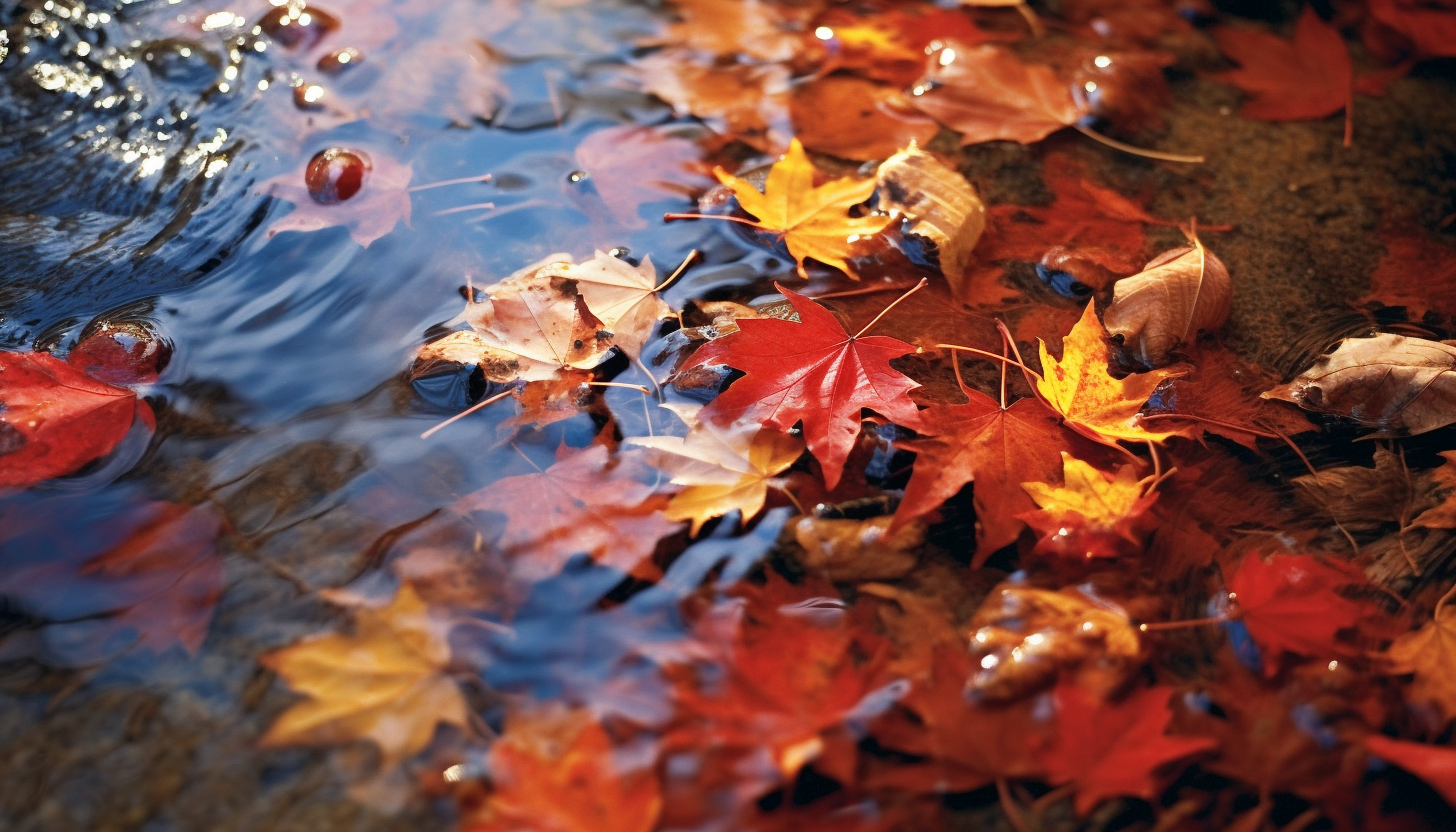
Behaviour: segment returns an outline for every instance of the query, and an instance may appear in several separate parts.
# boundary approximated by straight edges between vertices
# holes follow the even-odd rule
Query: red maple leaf
[[[505,514],[507,525],[495,544],[515,561],[515,572],[525,579],[537,579],[557,573],[572,557],[584,553],[598,562],[646,579],[656,578],[659,570],[649,561],[659,541],[682,527],[662,514],[669,497],[649,482],[654,472],[635,454],[610,454],[605,446],[596,445],[563,457],[544,471],[503,478],[457,501],[453,509],[461,513],[488,511]]]
[[[821,304],[776,285],[800,316],[798,322],[769,318],[738,320],[739,330],[701,347],[683,371],[706,364],[725,364],[746,373],[703,410],[706,416],[722,422],[751,417],[772,428],[787,432],[801,421],[807,448],[821,464],[826,485],[831,490],[839,483],[847,457],[860,431],[862,410],[869,409],[912,429],[919,424],[919,412],[907,394],[920,385],[889,366],[889,361],[915,351],[913,346],[886,336],[851,335]]]
[[[1380,232],[1387,250],[1370,278],[1371,291],[1366,298],[1390,306],[1405,306],[1413,320],[1431,312],[1450,317],[1456,317],[1456,247],[1406,221],[1388,223]]]
[[[106,455],[125,437],[137,417],[150,426],[153,421],[152,410],[130,390],[101,382],[45,352],[0,352],[0,488],[26,488],[47,479],[72,473],[87,463]]]
[[[1399,740],[1381,735],[1370,735],[1364,739],[1365,748],[1372,754],[1414,774],[1438,793],[1449,803],[1456,807],[1456,749],[1439,747],[1418,743]]]
[[[1151,800],[1158,794],[1157,773],[1164,766],[1217,745],[1211,738],[1170,736],[1165,733],[1174,713],[1167,706],[1174,689],[1164,686],[1138,689],[1116,704],[1101,700],[1077,687],[1063,684],[1053,692],[1057,711],[1057,730],[1051,743],[1037,751],[1052,784],[1073,783],[1076,789],[1075,810],[1083,816],[1101,801],[1109,797],[1130,796]]]
[[[1062,450],[1086,460],[1106,455],[1092,443],[1063,426],[1059,417],[1034,398],[1021,399],[1005,409],[984,393],[965,391],[969,401],[965,404],[932,406],[920,414],[926,437],[904,443],[905,448],[917,454],[912,476],[896,514],[896,525],[931,513],[968,483],[974,482],[977,542],[973,565],[978,566],[997,550],[1015,541],[1025,524],[1017,515],[1035,511],[1036,505],[1020,486],[1022,481],[1057,481],[1062,473]]]
[[[1367,26],[1362,33],[1370,50],[1383,60],[1396,60],[1404,58],[1456,57],[1456,9],[1441,0],[1369,0]]]
[[[988,227],[976,251],[978,258],[985,261],[1008,260],[1037,262],[1051,247],[1060,246],[1074,250],[1088,259],[1116,273],[1127,275],[1141,270],[1145,262],[1146,237],[1143,224],[1170,224],[1149,215],[1135,202],[1122,194],[1093,182],[1079,163],[1065,156],[1051,155],[1046,160],[1043,174],[1045,182],[1055,195],[1054,201],[1046,206],[996,205],[988,210]]]
[[[853,776],[853,743],[865,722],[893,704],[895,687],[882,674],[884,641],[857,621],[828,582],[792,584],[772,571],[764,587],[740,586],[739,596],[722,600],[702,612],[694,624],[695,641],[664,669],[674,688],[676,715],[663,741],[666,749],[696,752],[724,750],[741,755],[738,772],[761,789],[791,780],[811,761],[822,771],[848,779]]]
[[[1213,30],[1213,35],[1223,53],[1242,68],[1215,76],[1239,87],[1251,96],[1239,110],[1243,116],[1270,121],[1279,121],[1322,118],[1337,112],[1349,104],[1352,92],[1352,65],[1345,42],[1337,29],[1321,20],[1311,6],[1306,6],[1296,24],[1292,41],[1288,41],[1263,31],[1220,27]]]
[[[1341,568],[1322,563],[1310,555],[1273,555],[1267,560],[1254,553],[1249,553],[1227,583],[1231,613],[1247,628],[1250,635],[1264,652],[1264,671],[1270,677],[1278,671],[1278,656],[1283,652],[1309,656],[1348,655],[1353,649],[1337,642],[1338,632],[1352,627],[1369,611],[1365,605],[1339,595],[1336,590],[1363,583],[1363,576],[1352,567]]]

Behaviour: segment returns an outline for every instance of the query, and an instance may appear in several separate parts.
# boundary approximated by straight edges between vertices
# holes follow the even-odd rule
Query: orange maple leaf
[[[1065,556],[1091,558],[1134,554],[1141,546],[1147,530],[1141,522],[1157,495],[1148,492],[1149,478],[1138,479],[1133,465],[1120,466],[1111,478],[1091,465],[1062,452],[1064,485],[1058,486],[1041,482],[1024,482],[1022,487],[1038,505],[1039,511],[1018,515],[1042,536],[1036,548],[1044,553]]]
[[[464,827],[469,832],[635,832],[648,832],[654,827],[662,808],[661,789],[651,771],[629,765],[613,747],[610,736],[586,709],[569,710],[559,705],[510,716],[503,734],[490,748],[487,763],[493,789],[479,816]]]
[[[1043,340],[1038,343],[1044,376],[1035,383],[1040,396],[1063,417],[1068,426],[1094,440],[1105,443],[1121,440],[1160,442],[1174,436],[1191,436],[1195,431],[1188,427],[1166,431],[1150,431],[1140,424],[1139,411],[1157,387],[1166,379],[1181,376],[1187,368],[1158,369],[1117,379],[1108,373],[1110,354],[1103,328],[1097,318],[1093,304],[1089,303],[1082,317],[1063,341],[1063,356],[1060,360],[1052,358]]]
[[[881,232],[893,219],[887,215],[850,216],[850,208],[868,199],[876,187],[875,179],[855,180],[845,176],[816,187],[814,181],[815,169],[799,141],[794,139],[786,155],[771,167],[762,192],[751,182],[715,169],[717,179],[732,190],[744,210],[756,218],[765,229],[783,233],[786,246],[797,262],[799,275],[807,279],[804,261],[811,258],[856,277],[846,260],[853,254],[854,242]]]
[[[410,584],[404,583],[387,607],[358,609],[353,634],[328,633],[261,656],[259,661],[309,698],[292,706],[276,720],[261,741],[264,746],[340,744],[367,738],[378,745],[386,769],[427,746],[439,722],[464,727],[467,723],[467,705],[456,683],[444,672],[451,655],[447,637],[450,625],[434,616]]]
[[[1390,660],[1392,671],[1399,674],[1414,674],[1411,692],[1411,699],[1435,704],[1445,719],[1456,718],[1456,687],[1451,676],[1451,668],[1456,665],[1456,607],[1443,604],[1438,606],[1432,619],[1418,630],[1404,634],[1396,639],[1385,652],[1385,657]]]

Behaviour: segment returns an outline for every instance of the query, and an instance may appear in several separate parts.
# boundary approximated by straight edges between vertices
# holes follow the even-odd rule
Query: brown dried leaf
[[[986,209],[972,185],[956,171],[912,143],[881,164],[875,175],[882,205],[907,217],[905,232],[923,237],[932,243],[942,272],[956,297],[962,297],[970,255],[986,227]]]
[[[1263,397],[1289,401],[1307,410],[1341,416],[1363,425],[1382,429],[1376,436],[1425,433],[1456,422],[1456,349],[1447,343],[1386,333],[1370,338],[1346,338],[1338,347],[1290,382],[1263,393]]]
[[[1114,300],[1104,315],[1104,324],[1111,335],[1122,336],[1124,346],[1146,366],[1153,367],[1163,364],[1172,350],[1193,340],[1198,333],[1216,330],[1227,319],[1231,304],[1231,281],[1225,265],[1195,239],[1191,246],[1167,251],[1150,261],[1141,273],[1119,280],[1114,285]]]
[[[808,569],[836,582],[896,579],[908,574],[917,564],[924,543],[926,527],[920,523],[905,524],[891,532],[892,515],[861,520],[824,518],[807,515],[795,519],[792,528],[795,540],[803,550],[802,561]]]

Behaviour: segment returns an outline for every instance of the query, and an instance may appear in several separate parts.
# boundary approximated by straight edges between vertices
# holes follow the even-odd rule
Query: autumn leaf
[[[464,822],[466,832],[651,832],[662,809],[662,797],[655,775],[614,745],[611,737],[588,710],[545,705],[509,715],[503,734],[491,745],[486,762],[492,789],[484,805]]]
[[[1144,410],[1143,420],[1161,422],[1182,417],[1198,428],[1254,449],[1259,438],[1272,439],[1279,433],[1290,435],[1312,430],[1313,426],[1302,412],[1260,397],[1260,393],[1279,380],[1273,373],[1249,362],[1222,346],[1204,343],[1187,352],[1191,368],[1185,375],[1170,379],[1157,391],[1152,402]]]
[[[657,273],[648,257],[635,267],[620,258],[598,250],[590,261],[573,265],[569,259],[558,260],[543,267],[540,277],[559,276],[575,282],[576,291],[599,321],[602,329],[611,331],[611,343],[621,348],[631,357],[637,357],[661,320],[672,316],[674,310],[657,295],[658,284]]]
[[[880,207],[904,216],[902,232],[928,241],[934,259],[950,286],[953,298],[964,299],[967,293],[966,277],[972,252],[986,227],[986,208],[970,183],[956,171],[913,143],[887,158],[876,170]]]
[[[1377,734],[1371,734],[1365,738],[1364,745],[1370,753],[1416,775],[1450,804],[1456,805],[1456,749],[1399,740]]]
[[[1354,627],[1369,611],[1367,606],[1338,594],[1338,589],[1363,584],[1363,579],[1358,570],[1327,565],[1309,555],[1273,555],[1267,559],[1250,552],[1228,580],[1230,614],[1245,627],[1264,653],[1264,673],[1271,677],[1278,672],[1281,652],[1314,657],[1349,655],[1352,649],[1338,642],[1340,632]]]
[[[1432,618],[1417,630],[1406,633],[1396,638],[1383,654],[1390,663],[1390,671],[1395,674],[1413,674],[1410,698],[1416,701],[1435,705],[1446,721],[1456,718],[1456,684],[1452,683],[1451,668],[1456,665],[1456,608],[1443,604],[1437,606]]]
[[[979,566],[995,551],[1015,541],[1025,522],[1018,516],[1035,510],[1035,503],[1018,485],[1027,476],[1050,482],[1061,472],[1063,449],[1083,455],[1096,454],[1096,446],[1061,425],[1056,415],[1034,398],[1022,399],[1005,408],[979,391],[967,391],[968,402],[960,405],[936,405],[922,411],[923,437],[900,444],[916,454],[916,462],[895,519],[897,524],[930,514],[967,484],[975,481],[976,547],[972,563]]]
[[[503,383],[553,380],[561,371],[592,369],[602,362],[613,347],[612,335],[588,307],[576,284],[554,272],[559,262],[571,263],[568,255],[553,255],[488,288],[487,300],[469,303],[462,318],[472,329],[456,331],[421,348],[417,357],[420,362],[448,361],[478,365],[487,380]],[[594,269],[593,276],[608,280],[606,269]],[[630,284],[623,288],[623,295],[635,294]],[[631,305],[624,311],[637,314]],[[619,304],[624,298],[620,295],[613,299]],[[646,308],[650,315],[652,305],[647,301]],[[644,294],[638,304],[648,300]]]
[[[817,78],[795,88],[790,99],[790,112],[797,140],[815,152],[848,159],[863,160],[882,159],[915,142],[928,142],[941,129],[935,122],[911,107],[899,89],[861,77],[835,74]]]
[[[666,199],[683,199],[706,190],[712,182],[701,159],[702,152],[695,142],[677,135],[664,128],[629,126],[610,127],[595,131],[585,137],[575,148],[576,161],[617,223],[627,229],[646,228],[648,223],[638,213],[642,205]]]
[[[920,385],[889,366],[890,361],[913,351],[909,344],[883,336],[849,335],[829,311],[810,299],[778,286],[800,318],[797,322],[772,318],[740,319],[739,330],[701,346],[683,370],[714,363],[723,363],[745,373],[703,411],[704,418],[733,421],[747,416],[784,433],[802,421],[805,444],[823,468],[826,486],[832,490],[838,483],[861,424],[861,412],[868,408],[904,426],[916,426],[919,412],[907,394]]]
[[[799,276],[807,278],[804,261],[811,258],[855,277],[855,272],[846,261],[854,252],[854,242],[878,234],[890,223],[891,217],[878,215],[852,216],[849,209],[869,198],[877,185],[874,179],[839,178],[818,186],[814,185],[815,169],[799,141],[795,139],[784,157],[772,166],[761,192],[751,181],[730,175],[720,169],[715,171],[719,181],[731,189],[745,212],[755,217],[764,229],[783,234],[785,243],[798,265]]]
[[[452,508],[459,513],[487,511],[506,515],[505,529],[494,543],[515,561],[515,573],[526,579],[540,579],[556,573],[575,556],[583,553],[600,563],[643,578],[657,577],[658,570],[649,560],[659,541],[680,527],[663,513],[668,498],[646,480],[650,474],[641,460],[629,454],[612,455],[600,444],[566,455],[542,472],[504,477],[457,501]]]
[[[1262,120],[1277,121],[1322,118],[1349,106],[1352,94],[1352,65],[1346,45],[1338,29],[1322,21],[1312,6],[1306,5],[1297,21],[1291,42],[1260,30],[1217,27],[1211,31],[1221,51],[1242,68],[1214,76],[1239,87],[1251,96],[1240,109],[1241,115]]]
[[[0,352],[0,488],[28,488],[47,479],[69,474],[112,451],[125,437],[137,418],[150,425],[153,417],[150,407],[130,390],[93,379],[72,366],[44,352]]]
[[[1128,796],[1154,801],[1159,793],[1159,772],[1172,764],[1215,746],[1215,742],[1207,737],[1172,736],[1166,733],[1173,716],[1167,702],[1176,691],[1164,685],[1137,689],[1121,701],[1112,702],[1093,696],[1074,685],[1062,684],[1054,692],[1057,720],[1052,742],[1038,755],[1051,784],[1072,783],[1076,792],[1074,808],[1083,817],[1099,803],[1111,797]]]
[[[648,40],[646,44],[665,43],[715,55],[743,55],[756,61],[771,63],[788,61],[796,55],[801,41],[794,31],[804,21],[796,19],[793,7],[761,0],[674,0],[673,7],[680,19],[670,24],[665,34],[658,40]]]
[[[907,575],[919,562],[925,543],[925,525],[914,523],[892,527],[892,516],[881,516],[862,519],[823,517],[808,514],[794,518],[789,527],[800,550],[795,552],[796,559],[809,571],[835,582],[853,582],[896,579]]]
[[[1263,393],[1263,397],[1289,401],[1311,411],[1341,416],[1364,426],[1380,428],[1376,436],[1425,433],[1456,422],[1456,349],[1447,343],[1386,333],[1372,337],[1344,339],[1336,348],[1290,382]]]
[[[1175,348],[1192,343],[1199,333],[1213,332],[1223,325],[1231,308],[1231,282],[1225,265],[1195,238],[1191,246],[1167,251],[1150,261],[1140,273],[1117,281],[1113,287],[1113,302],[1104,313],[1103,321],[1110,335],[1121,338],[1125,348],[1146,367],[1162,366]]]
[[[763,152],[780,152],[789,144],[792,134],[789,111],[790,72],[781,64],[732,63],[724,66],[697,64],[692,54],[678,49],[664,49],[638,59],[634,63],[640,74],[644,91],[664,100],[677,112],[701,119],[720,133],[742,141]]]
[[[150,520],[118,545],[87,562],[80,572],[82,576],[100,578],[112,584],[109,593],[124,605],[112,613],[112,625],[135,630],[138,646],[159,652],[176,643],[194,656],[206,637],[215,606],[223,588],[223,568],[216,551],[217,540],[227,521],[213,504],[195,506],[161,503],[155,505]]]
[[[1381,235],[1386,251],[1370,277],[1370,292],[1367,298],[1387,306],[1404,306],[1414,320],[1431,312],[1448,317],[1456,317],[1456,247],[1442,242],[1440,238],[1405,222],[1389,224],[1382,229]]]
[[[967,690],[988,701],[1008,702],[1052,685],[1062,673],[1068,674],[1085,686],[1108,694],[1122,687],[1144,663],[1142,644],[1138,631],[1122,606],[1072,586],[1055,591],[1010,583],[995,589],[971,618],[970,649],[979,669],[966,683]]]
[[[1407,56],[1415,58],[1442,57],[1456,57],[1456,17],[1448,6],[1440,2],[1428,3],[1417,0],[1371,0],[1368,4],[1371,26],[1382,34],[1395,36],[1404,55],[1379,55],[1390,59]],[[1366,41],[1374,51],[1381,52],[1370,36],[1367,31]]]
[[[1146,514],[1157,495],[1148,491],[1148,480],[1139,478],[1132,465],[1122,465],[1110,478],[1084,461],[1072,457],[1064,451],[1061,455],[1063,463],[1063,486],[1054,486],[1047,482],[1026,482],[1021,485],[1041,510],[1018,515],[1040,534],[1037,551],[1057,556],[1089,559],[1134,554],[1140,550],[1148,529]]]
[[[705,521],[736,510],[740,512],[740,523],[747,523],[763,509],[769,487],[782,487],[779,475],[802,455],[804,444],[800,437],[764,429],[750,422],[735,423],[726,427],[696,419],[696,408],[667,405],[693,426],[686,437],[631,437],[623,445],[646,448],[653,464],[671,474],[673,483],[686,488],[673,495],[665,511],[667,518],[677,521],[691,521],[690,534],[697,535]]]
[[[733,749],[747,754],[742,777],[770,786],[793,779],[811,761],[842,770],[844,761],[823,760],[833,734],[860,734],[866,722],[894,702],[895,685],[885,689],[877,656],[882,643],[873,633],[858,627],[831,586],[816,581],[795,585],[772,573],[762,587],[743,586],[738,597],[725,599],[701,613],[693,627],[698,644],[692,659],[672,662],[664,670],[673,685],[676,714],[663,742],[668,749]]]
[[[447,637],[450,625],[433,617],[411,585],[404,582],[390,604],[379,608],[360,607],[356,612],[354,633],[316,636],[289,647],[264,654],[259,661],[308,698],[281,714],[260,741],[264,746],[335,745],[366,738],[378,745],[385,770],[423,749],[430,741],[439,722],[465,728],[468,709],[458,686],[444,671],[451,657]]]
[[[1189,435],[1191,429],[1152,431],[1142,427],[1138,413],[1148,398],[1163,381],[1181,374],[1181,370],[1158,369],[1117,379],[1108,374],[1110,351],[1093,305],[1089,303],[1079,321],[1063,340],[1063,356],[1060,360],[1052,358],[1043,340],[1039,347],[1044,376],[1035,383],[1043,399],[1062,416],[1071,428],[1097,441],[1108,442],[1119,440],[1161,442],[1171,437]]]
[[[268,236],[287,231],[311,232],[338,226],[345,227],[356,243],[366,248],[402,221],[409,225],[412,205],[408,188],[412,168],[384,154],[369,154],[362,150],[347,148],[329,148],[316,154],[309,162],[298,168],[265,181],[258,186],[260,191],[293,204],[292,211],[268,224]]]
[[[1084,112],[1074,99],[1070,88],[1049,66],[1027,63],[1003,47],[991,45],[970,46],[952,40],[931,54],[925,80],[912,91],[914,104],[942,124],[960,133],[962,146],[997,140],[1008,140],[1027,144],[1039,141],[1051,133],[1077,122]]]

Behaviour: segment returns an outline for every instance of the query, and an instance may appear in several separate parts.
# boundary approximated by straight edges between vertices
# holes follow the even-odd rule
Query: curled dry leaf
[[[905,216],[904,232],[929,240],[942,272],[957,297],[961,296],[971,253],[986,227],[986,209],[972,185],[956,171],[912,143],[880,164],[876,174],[881,206]]]
[[[1349,418],[1360,424],[1381,429],[1381,435],[1425,433],[1456,422],[1456,348],[1447,343],[1386,333],[1367,338],[1347,338],[1334,350],[1290,382],[1263,393],[1263,397],[1289,401],[1305,409]]]
[[[1227,319],[1231,304],[1231,283],[1227,267],[1195,239],[1191,246],[1170,250],[1150,261],[1141,273],[1118,280],[1113,286],[1114,300],[1102,318],[1107,329],[1113,336],[1122,336],[1125,347],[1146,366],[1153,367],[1166,363],[1169,352],[1197,337],[1197,333],[1216,330]]]

